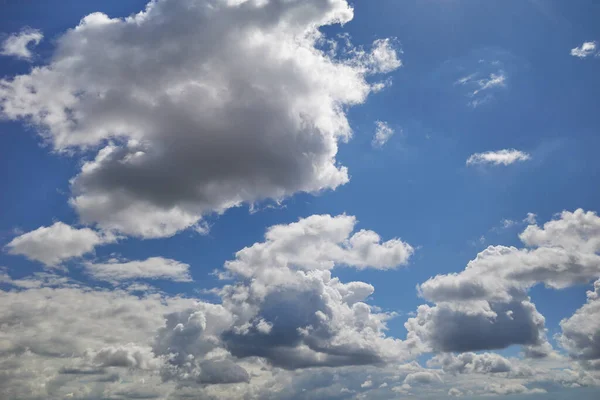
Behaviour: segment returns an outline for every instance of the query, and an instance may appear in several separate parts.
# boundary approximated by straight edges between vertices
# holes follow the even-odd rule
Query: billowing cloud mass
[[[93,251],[96,246],[116,240],[112,235],[101,234],[89,228],[74,228],[61,222],[57,222],[48,227],[41,227],[33,231],[20,235],[7,244],[6,248],[10,254],[23,255],[32,260],[38,261],[48,266],[55,266],[68,259],[82,256]]]
[[[389,127],[387,123],[382,121],[376,121],[375,126],[376,124],[376,130],[372,142],[373,147],[381,147],[394,135],[395,131],[390,127]]]
[[[572,357],[580,361],[586,368],[600,370],[600,279],[594,283],[594,290],[588,292],[588,302],[578,310],[569,318],[563,320],[560,324],[562,331],[558,338],[563,347],[567,350]]]
[[[418,395],[423,390],[437,396],[524,393],[541,393],[540,385],[583,386],[599,384],[589,363],[593,361],[593,343],[584,339],[593,330],[577,321],[563,323],[564,337],[561,341],[581,365],[545,365],[540,359],[527,361],[538,366],[534,370],[515,360],[488,353],[438,354],[424,368],[414,361],[403,365],[428,347],[444,352],[520,341],[543,349],[543,319],[528,299],[514,295],[511,302],[489,302],[487,311],[482,299],[480,311],[474,302],[441,302],[409,320],[407,341],[396,338],[387,330],[387,321],[396,315],[368,305],[375,287],[363,281],[344,282],[332,275],[336,267],[373,268],[396,268],[408,262],[413,248],[396,238],[383,242],[374,231],[355,231],[356,218],[349,216],[314,215],[287,225],[269,227],[263,241],[238,251],[219,274],[226,284],[210,291],[217,302],[166,294],[139,283],[110,290],[86,285],[65,276],[44,273],[13,280],[7,270],[0,273],[0,397],[33,400],[74,398],[91,400],[101,398],[135,399],[139,398],[180,399],[194,397],[216,399],[396,398],[400,395]],[[595,215],[578,210],[540,227],[530,225],[522,235],[524,242],[541,246],[552,245],[593,251]],[[157,278],[188,280],[188,265],[157,257],[142,261],[110,261],[104,264],[83,264],[86,272],[115,283]],[[487,379],[460,379],[467,374],[485,375]],[[597,300],[597,290],[589,294],[590,302]]]
[[[402,341],[386,335],[386,321],[394,315],[373,309],[365,301],[375,291],[372,285],[362,282],[344,283],[332,276],[331,269],[338,265],[361,268],[392,268],[407,263],[413,248],[397,239],[381,243],[378,235],[371,231],[358,231],[352,235],[357,219],[344,215],[335,217],[315,215],[291,224],[271,227],[265,237],[266,241],[240,250],[235,259],[226,263],[223,278],[233,279],[232,283],[212,292],[221,298],[220,304],[143,291],[139,298],[122,289],[110,291],[93,289],[65,278],[40,276],[25,280],[13,280],[6,274],[1,282],[17,289],[0,293],[0,324],[4,327],[1,335],[3,372],[11,382],[1,393],[9,398],[61,398],[75,389],[82,378],[93,382],[91,392],[77,396],[90,399],[102,392],[115,395],[121,374],[133,376],[147,370],[155,375],[146,386],[155,391],[173,390],[177,386],[247,384],[263,370],[281,369],[290,371],[312,367],[385,366],[388,362],[405,360],[409,355]],[[158,257],[142,261],[85,264],[85,268],[94,278],[112,281],[153,278],[188,279],[188,265]],[[136,399],[138,392],[123,397]]]
[[[349,22],[354,12],[345,0],[241,1],[211,0],[160,0],[150,2],[145,10],[128,18],[112,18],[100,13],[87,15],[77,26],[59,37],[51,64],[35,68],[28,74],[0,80],[0,108],[3,118],[26,120],[37,126],[41,135],[57,150],[101,148],[94,159],[85,163],[72,182],[72,204],[83,222],[140,237],[164,237],[197,224],[205,213],[220,212],[242,203],[284,198],[296,192],[317,192],[347,183],[349,172],[335,161],[339,142],[348,140],[352,133],[345,114],[346,107],[364,102],[372,89],[367,76],[390,72],[401,65],[391,40],[381,39],[374,42],[372,51],[345,51],[342,57],[320,49],[327,39],[318,31],[324,25]]]
[[[584,42],[581,46],[571,49],[571,55],[580,58],[585,58],[591,56],[598,55],[598,44],[594,40],[589,42]]]
[[[517,162],[530,160],[531,156],[527,153],[513,149],[504,149],[497,151],[492,151],[480,153],[476,153],[472,155],[466,160],[466,166],[475,165],[487,164],[492,165],[509,165]]]
[[[600,218],[594,213],[579,209],[574,212],[564,212],[556,219],[548,222],[542,227],[530,225],[521,233],[520,238],[527,248],[490,246],[469,263],[463,272],[436,276],[419,285],[419,292],[426,300],[437,303],[433,306],[425,305],[419,307],[417,315],[406,323],[409,336],[429,349],[447,352],[462,352],[503,348],[513,344],[527,345],[524,350],[529,357],[546,356],[552,350],[545,336],[545,320],[525,293],[536,284],[558,289],[589,282],[600,275]]]
[[[5,39],[2,43],[0,51],[0,55],[11,56],[27,60],[31,59],[33,55],[30,49],[30,47],[38,45],[43,38],[43,34],[39,30],[28,28],[26,28],[17,33],[12,34]]]
[[[178,261],[161,257],[152,257],[145,260],[137,261],[128,261],[110,260],[106,263],[100,263],[88,262],[84,264],[87,272],[93,279],[113,282],[124,281],[138,279],[163,279],[181,282],[187,282],[192,281],[189,272],[189,265]]]

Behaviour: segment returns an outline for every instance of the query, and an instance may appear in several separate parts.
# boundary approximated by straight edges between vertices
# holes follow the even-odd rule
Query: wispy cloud
[[[581,46],[573,48],[570,53],[573,56],[581,58],[585,58],[589,56],[599,56],[600,54],[598,50],[598,43],[595,41],[588,42],[584,42]]]
[[[0,51],[0,55],[13,56],[21,59],[30,60],[33,55],[29,47],[31,44],[38,45],[43,38],[43,34],[38,30],[29,28],[25,28],[18,33],[11,34],[2,44]]]
[[[466,164],[467,166],[474,165],[488,164],[493,165],[509,165],[521,161],[526,161],[531,159],[531,156],[527,153],[514,149],[503,149],[503,150],[483,152],[484,153],[476,153],[472,155],[467,159]]]
[[[472,99],[468,103],[471,107],[475,108],[493,98],[493,91],[497,89],[506,87],[508,77],[505,71],[499,68],[497,71],[484,75],[481,73],[473,73],[462,77],[455,81],[454,84],[469,87],[470,91],[466,95]],[[490,65],[498,65],[497,62],[491,62]],[[480,64],[486,61],[480,60]]]
[[[380,121],[375,121],[376,129],[375,134],[372,141],[372,146],[377,148],[381,147],[395,134],[395,130],[390,127],[386,122]]]

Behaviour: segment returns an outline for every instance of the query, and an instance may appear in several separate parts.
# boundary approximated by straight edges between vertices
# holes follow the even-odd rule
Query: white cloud
[[[573,48],[570,53],[573,56],[581,58],[585,58],[589,56],[598,55],[598,44],[594,40],[589,42],[584,42],[581,46]]]
[[[595,213],[577,210],[573,212],[564,212],[541,228],[536,225],[530,225],[521,233],[520,238],[527,248],[519,249],[514,247],[490,246],[471,261],[463,272],[435,276],[419,286],[419,292],[425,299],[437,303],[433,307],[426,305],[419,307],[417,316],[408,320],[409,338],[425,345],[426,349],[431,348],[443,351],[470,351],[503,348],[513,344],[525,345],[525,354],[531,357],[541,357],[549,354],[552,350],[545,336],[545,320],[525,294],[532,286],[540,284],[559,289],[596,279],[600,274],[600,219]]]
[[[483,353],[479,354],[468,352],[455,355],[450,353],[439,354],[435,356],[426,363],[430,367],[440,366],[445,373],[454,375],[461,374],[493,374],[491,375],[504,374],[508,377],[514,378],[519,377],[528,377],[534,375],[534,370],[526,365],[515,364],[510,360],[496,353]]]
[[[374,87],[365,80],[372,74],[388,72],[401,65],[388,39],[375,40],[372,51],[347,52],[341,57],[317,49],[324,38],[319,27],[351,21],[354,12],[345,0],[317,0],[280,2],[160,0],[151,2],[144,11],[124,19],[112,18],[100,13],[91,14],[57,39],[57,48],[50,64],[36,68],[29,73],[0,81],[0,108],[5,118],[30,121],[56,150],[94,149],[105,145],[72,181],[72,204],[83,222],[139,237],[164,237],[197,225],[205,213],[218,213],[236,205],[270,199],[280,200],[297,192],[317,192],[338,187],[348,181],[348,171],[335,160],[339,143],[348,140],[352,133],[345,112],[350,106],[365,102]]]
[[[373,147],[381,147],[393,136],[395,132],[386,122],[380,121],[375,121],[376,129],[372,142]]]
[[[97,263],[89,262],[84,264],[86,270],[94,279],[113,282],[141,279],[162,279],[171,280],[179,282],[188,282],[192,280],[189,273],[189,265],[178,261],[161,257],[152,257],[145,260],[121,262],[117,260],[112,260],[107,263]]]
[[[501,63],[498,61],[489,62],[485,60],[479,60],[477,67],[478,71],[461,77],[454,82],[454,85],[465,87],[468,91],[466,96],[471,99],[468,103],[471,107],[476,108],[488,102],[493,99],[498,90],[503,89],[507,87],[508,75],[506,71],[501,68]]]
[[[35,230],[21,235],[15,238],[5,246],[10,254],[23,255],[32,260],[38,261],[48,266],[55,266],[71,258],[84,256],[84,254],[92,252],[96,246],[116,240],[112,235],[107,235],[101,234],[89,228],[76,229],[61,222],[56,222],[52,226],[46,227],[41,227]]]
[[[509,165],[517,162],[530,160],[531,156],[527,153],[513,149],[504,149],[502,150],[485,152],[481,153],[476,153],[472,155],[467,159],[466,164],[467,166],[474,165],[488,164],[493,165]]]
[[[373,44],[373,48],[370,54],[370,59],[367,65],[369,65],[372,72],[377,73],[389,73],[401,67],[402,63],[398,56],[396,49],[393,48],[392,43],[390,39],[378,39]]]
[[[437,373],[428,371],[422,371],[418,372],[414,372],[406,376],[404,383],[411,386],[420,385],[427,385],[438,382],[441,382],[441,379]]]
[[[415,251],[411,245],[397,238],[382,242],[380,237],[376,232],[365,230],[354,232],[357,221],[355,217],[346,215],[333,216],[327,215],[313,215],[290,224],[272,226],[267,231],[264,242],[256,243],[237,252],[235,260],[227,261],[227,270],[241,276],[248,277],[278,268],[285,272],[290,268],[303,270],[326,269],[345,265],[357,268],[391,269],[406,264]]]
[[[12,56],[26,60],[30,60],[33,56],[30,49],[31,46],[38,45],[43,38],[43,34],[39,30],[28,28],[26,28],[17,33],[12,34],[3,41],[0,52],[1,55]]]
[[[590,369],[600,370],[600,279],[594,283],[594,290],[587,292],[588,302],[575,312],[574,315],[561,321],[560,324],[562,331],[558,336],[558,340],[574,359],[580,360],[583,366]]]

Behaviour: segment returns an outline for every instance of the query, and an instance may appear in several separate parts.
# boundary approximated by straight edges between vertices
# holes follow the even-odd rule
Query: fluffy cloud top
[[[192,281],[189,272],[189,265],[178,261],[161,257],[152,257],[145,260],[121,262],[117,260],[113,260],[107,263],[85,263],[86,270],[94,279],[114,282],[138,279],[164,279],[182,282],[187,282]]]
[[[497,151],[492,151],[480,153],[476,153],[472,155],[467,159],[466,164],[467,166],[480,164],[501,165],[509,165],[517,162],[530,160],[531,156],[524,152],[513,149],[505,149]]]
[[[401,65],[390,40],[376,40],[371,51],[346,51],[342,57],[320,50],[325,39],[318,29],[323,26],[351,21],[354,12],[345,0],[242,1],[210,0],[160,0],[150,2],[144,11],[125,19],[112,18],[100,13],[91,14],[57,40],[57,46],[51,64],[35,68],[28,74],[0,81],[0,111],[5,118],[29,120],[57,150],[97,147],[109,141],[72,181],[72,203],[84,223],[96,223],[103,228],[141,237],[163,237],[197,224],[203,214],[222,211],[241,203],[283,198],[297,192],[317,192],[338,187],[348,181],[348,171],[336,162],[338,143],[349,139],[352,133],[345,114],[347,107],[364,102],[373,87],[366,80],[369,75],[389,72]]]
[[[30,60],[33,56],[30,49],[31,46],[38,45],[43,38],[43,34],[39,30],[27,28],[18,33],[12,34],[5,39],[1,45],[0,54],[7,56],[12,56],[26,60]]]
[[[334,217],[327,215],[314,215],[287,225],[277,225],[268,229],[264,242],[256,243],[237,252],[235,260],[227,261],[227,270],[241,276],[248,277],[261,274],[265,270],[271,271],[277,268],[283,270],[298,269],[302,270],[321,269],[330,269],[337,265],[344,265],[360,268],[390,269],[406,264],[415,251],[411,245],[398,239],[393,239],[383,242],[375,231],[363,230],[353,233],[357,220],[354,216],[341,215]]]
[[[61,222],[57,222],[48,227],[41,227],[33,231],[20,235],[7,244],[6,248],[10,254],[23,255],[32,260],[38,261],[48,266],[55,266],[68,259],[81,256],[93,251],[96,246],[115,240],[111,235],[102,235],[89,228],[76,229]]]

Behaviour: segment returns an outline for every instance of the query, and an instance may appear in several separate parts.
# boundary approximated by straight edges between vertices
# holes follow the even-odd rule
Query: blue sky
[[[418,398],[447,398],[453,388],[462,395],[552,396],[571,386],[586,386],[585,393],[596,397],[600,376],[593,368],[600,329],[593,299],[586,295],[600,275],[597,241],[600,236],[600,219],[595,214],[600,199],[597,119],[600,54],[593,43],[600,38],[600,3],[528,0],[487,3],[473,0],[354,1],[351,18],[345,1],[309,0],[304,15],[295,0],[275,11],[239,12],[225,1],[190,1],[182,8],[172,0],[159,0],[138,32],[129,19],[112,24],[90,19],[84,29],[68,31],[93,11],[118,19],[143,11],[146,1],[68,1],[32,5],[8,1],[0,5],[0,39],[4,41],[0,65],[0,183],[2,187],[0,228],[3,318],[13,316],[29,326],[32,339],[40,327],[59,323],[18,308],[36,309],[36,291],[44,292],[49,303],[62,304],[69,289],[84,297],[92,291],[132,302],[152,299],[221,302],[236,322],[220,334],[220,375],[248,373],[252,378],[215,383],[201,373],[189,383],[190,372],[165,355],[187,351],[200,361],[213,358],[174,341],[165,351],[156,342],[138,343],[92,340],[53,358],[15,339],[7,345],[24,364],[38,357],[57,371],[49,380],[61,383],[38,394],[14,374],[5,393],[18,398],[130,398],[155,389],[130,383],[155,371],[156,398],[179,398],[190,390],[201,398],[269,395],[275,398],[398,398],[409,393]],[[377,360],[366,373],[350,355],[334,364],[302,366],[249,342],[277,342],[277,322],[265,319],[274,314],[283,321],[294,295],[281,300],[267,296],[255,305],[260,311],[245,323],[259,331],[260,317],[273,329],[273,338],[230,339],[245,319],[226,305],[232,294],[219,289],[233,282],[243,287],[267,278],[227,267],[240,250],[264,241],[268,227],[290,224],[323,214],[356,216],[355,230],[375,231],[382,240],[367,251],[337,256],[329,250],[320,255],[298,237],[290,242],[301,261],[281,268],[309,272],[308,264],[329,258],[336,267],[323,268],[344,283],[358,281],[375,288],[365,300],[375,318],[383,317],[378,333],[399,347],[397,359],[371,354]],[[474,307],[474,299],[441,293],[454,274],[496,288],[480,299],[496,312],[506,305],[534,304],[533,320],[543,315],[544,325],[527,340],[507,332],[507,339],[471,350],[442,344],[439,331],[418,332],[404,324],[426,303],[434,310]],[[143,115],[144,100],[113,106],[121,97],[138,92],[158,103],[173,86],[190,88],[205,78],[222,96],[173,97],[168,105]],[[433,357],[456,357],[472,352],[479,357],[500,357],[511,363],[510,373],[476,369],[474,361],[459,375],[448,366],[427,362]],[[473,279],[464,267],[488,246],[515,246],[515,258],[498,256],[495,270],[474,262],[484,272]],[[118,171],[127,158],[94,161],[101,148],[113,145],[119,151],[158,155],[140,168]],[[313,56],[319,52],[338,68],[335,72],[298,54],[288,57],[289,68],[277,63],[287,55],[279,44],[294,39]],[[131,263],[154,257],[186,264],[187,279],[176,279],[168,261],[160,275],[144,262],[139,268]],[[148,355],[157,366],[124,365],[98,356],[118,348],[133,360]],[[127,278],[95,279],[93,273],[109,265],[138,270]],[[191,4],[215,4],[215,21],[242,21],[222,31]],[[271,52],[261,55],[244,41],[253,29],[261,31]],[[85,371],[94,368],[119,378],[106,385],[86,381]],[[305,34],[314,26],[337,45],[337,54],[327,52],[332,42],[312,42]],[[373,145],[378,121],[394,133],[381,146]],[[535,251],[565,251],[570,262],[562,265],[562,254],[533,260]],[[35,32],[44,38],[9,47],[9,40]],[[28,236],[60,221],[73,229]],[[248,263],[251,271],[275,268],[263,257]],[[536,278],[515,278],[497,270],[502,267],[516,275],[530,266]],[[322,172],[347,166],[347,183]],[[17,76],[31,77],[32,95],[15,85]],[[286,136],[297,114],[310,126]],[[321,368],[336,377],[331,383],[313,384]],[[522,156],[502,164],[493,161],[502,150]],[[187,303],[164,309],[165,316],[195,308]],[[544,358],[528,358],[525,347],[544,348]],[[513,323],[488,322],[494,331],[517,329]],[[544,380],[516,375],[524,367],[533,368]],[[496,282],[501,282],[511,299],[498,300]],[[289,282],[272,286],[276,293],[294,292]],[[487,332],[478,321],[472,328],[475,339]],[[431,293],[419,295],[417,286],[431,281]],[[380,243],[399,238],[389,255]],[[158,337],[170,328],[156,316]],[[116,93],[115,101],[91,99],[94,90],[101,97]],[[243,123],[223,126],[214,114]],[[590,49],[583,57],[571,54],[587,42]],[[224,101],[237,83],[246,90]],[[239,44],[224,33],[241,29]],[[149,285],[139,292],[125,290],[133,283]],[[251,375],[263,364],[271,376]],[[328,130],[340,117],[350,125]],[[272,261],[293,256],[273,250]],[[479,153],[483,162],[467,164],[468,158]],[[61,375],[60,370],[72,366],[81,372]],[[288,383],[277,389],[269,386],[270,379]],[[177,220],[161,211],[180,210]],[[46,76],[34,75],[35,68],[50,70]],[[216,368],[198,361],[198,371]],[[373,383],[355,387],[343,380]],[[158,45],[172,36],[171,48]],[[98,167],[86,174],[84,163]],[[287,18],[294,23],[270,26]],[[109,206],[94,206],[102,197]],[[378,49],[390,58],[377,59]],[[586,334],[597,339],[580,343]],[[197,183],[199,193],[186,192]],[[468,382],[476,374],[480,386]],[[257,98],[256,106],[242,100]],[[218,278],[225,270],[231,279]]]

